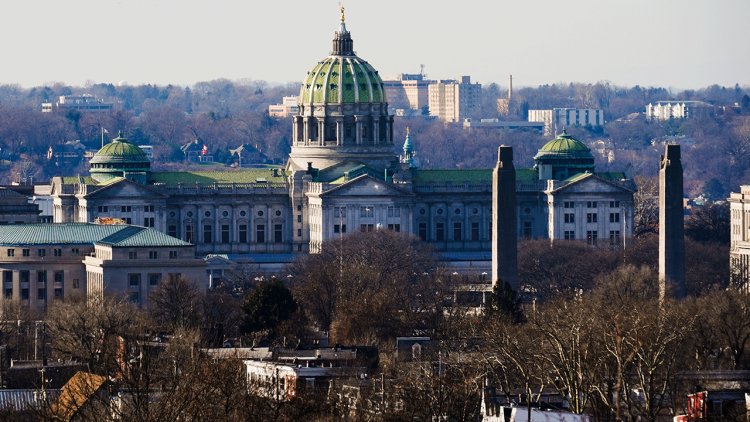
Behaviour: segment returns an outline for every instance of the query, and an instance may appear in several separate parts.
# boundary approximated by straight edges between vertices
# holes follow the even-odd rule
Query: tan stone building
[[[456,80],[440,80],[435,83],[429,85],[428,92],[430,116],[437,116],[440,120],[447,122],[461,122],[467,118],[476,118],[480,117],[481,111],[481,84],[477,83],[472,83],[469,76],[462,76],[460,81]]]
[[[78,223],[0,225],[0,270],[2,274],[3,292],[0,301],[12,301],[26,305],[35,310],[44,310],[51,301],[77,295],[86,296],[106,294],[126,297],[141,306],[148,306],[148,293],[162,281],[170,277],[183,277],[193,281],[201,289],[208,289],[208,279],[205,261],[195,257],[195,246],[150,228],[125,225],[109,225]]]

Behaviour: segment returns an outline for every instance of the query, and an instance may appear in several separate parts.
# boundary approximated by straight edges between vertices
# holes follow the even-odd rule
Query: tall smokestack
[[[516,176],[513,161],[513,151],[511,146],[500,146],[498,150],[498,159],[493,172],[492,232],[492,282],[494,288],[500,283],[508,283],[514,290],[518,291],[519,285],[517,265],[516,190]]]
[[[512,75],[513,74],[509,75],[509,84],[508,99],[509,104],[512,99],[513,85],[513,80]]]
[[[683,192],[683,178],[680,149],[680,145],[666,145],[665,154],[661,157],[659,179],[659,288],[660,300],[664,300],[668,293],[679,299],[686,297],[685,272],[684,225]]]

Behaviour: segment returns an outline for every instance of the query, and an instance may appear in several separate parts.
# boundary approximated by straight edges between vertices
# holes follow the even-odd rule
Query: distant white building
[[[730,275],[736,284],[741,284],[746,291],[750,291],[750,185],[742,185],[738,193],[732,192],[729,199],[730,209]]]
[[[646,116],[647,120],[658,120],[663,121],[673,119],[683,119],[692,118],[700,116],[712,115],[716,109],[713,105],[700,101],[658,101],[654,104],[650,103],[646,106]]]
[[[569,127],[580,126],[600,127],[604,125],[604,117],[603,110],[599,109],[558,108],[554,108],[550,110],[528,110],[528,122],[544,122],[544,135],[553,135],[559,133],[564,129]]]
[[[80,111],[104,111],[111,110],[114,105],[110,102],[105,102],[104,99],[94,97],[93,95],[87,94],[77,95],[60,96],[55,104],[48,102],[42,103],[42,112],[51,112],[55,109],[72,109]]]
[[[463,122],[465,118],[479,117],[481,113],[481,84],[477,83],[471,83],[470,76],[462,76],[460,81],[454,80],[441,80],[429,85],[428,90],[430,115],[435,116],[446,122]]]
[[[420,110],[425,107],[429,107],[429,85],[435,81],[424,79],[424,74],[398,74],[395,79],[383,81],[387,99],[390,107],[397,109],[403,109]]]
[[[268,112],[270,117],[285,118],[295,114],[298,112],[298,106],[299,96],[284,96],[281,104],[269,105],[268,108]]]

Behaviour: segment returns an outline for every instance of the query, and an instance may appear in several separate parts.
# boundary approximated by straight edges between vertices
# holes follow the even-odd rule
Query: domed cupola
[[[588,172],[593,173],[595,168],[593,155],[588,147],[580,141],[567,134],[566,130],[562,130],[564,131],[554,139],[546,143],[538,152],[534,157],[535,167],[538,171],[540,181],[549,179],[562,180],[566,179],[576,174]]]
[[[103,183],[117,177],[123,177],[136,182],[144,184],[147,182],[150,169],[150,161],[144,151],[137,146],[127,141],[120,132],[117,138],[113,139],[110,143],[104,146],[94,155],[90,161],[90,174],[92,178],[98,182]]]
[[[312,162],[315,168],[325,168],[345,160],[359,160],[375,167],[388,167],[396,161],[393,145],[392,127],[393,117],[388,115],[384,84],[377,71],[366,61],[357,56],[353,49],[353,41],[346,27],[344,11],[342,6],[340,26],[333,39],[333,47],[329,56],[319,61],[305,77],[300,90],[298,114],[293,118],[293,141],[290,164],[297,169],[307,168],[307,163]]]

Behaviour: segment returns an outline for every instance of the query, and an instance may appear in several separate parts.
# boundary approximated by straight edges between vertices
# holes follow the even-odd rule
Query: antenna
[[[425,64],[420,64],[420,74],[423,78],[424,76],[424,74]]]

